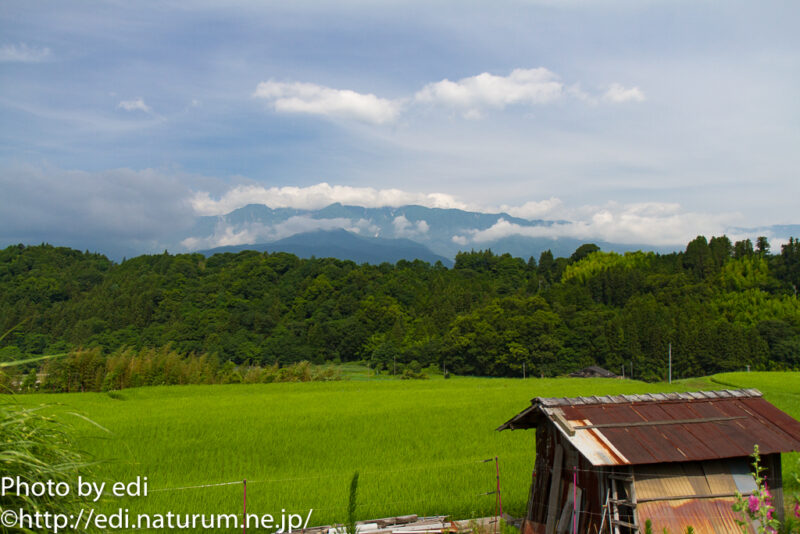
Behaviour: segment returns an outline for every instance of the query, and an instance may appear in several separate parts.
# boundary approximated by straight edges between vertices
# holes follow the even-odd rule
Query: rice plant
[[[448,514],[456,518],[480,517],[494,514],[494,496],[481,495],[496,487],[495,466],[478,461],[497,455],[502,463],[503,509],[515,517],[524,513],[534,461],[534,432],[495,432],[496,427],[530,404],[530,398],[722,388],[710,381],[668,385],[605,379],[490,379],[455,377],[449,380],[404,381],[390,380],[148,387],[122,390],[111,396],[104,393],[35,394],[22,396],[18,400],[28,405],[57,400],[61,406],[44,409],[62,421],[71,410],[83,413],[111,431],[108,435],[86,421],[75,422],[77,441],[72,447],[85,449],[107,462],[98,467],[106,480],[127,481],[147,475],[151,492],[147,497],[111,500],[103,505],[108,512],[124,506],[136,513],[240,513],[244,488],[241,484],[207,487],[194,487],[247,479],[247,513],[306,513],[313,508],[309,526],[341,522],[349,503],[349,487],[354,471],[359,471],[357,520],[408,514],[431,515]],[[792,416],[800,417],[797,395],[774,396],[765,385],[774,378],[762,376],[769,399]],[[780,373],[775,382],[795,380],[798,374]]]

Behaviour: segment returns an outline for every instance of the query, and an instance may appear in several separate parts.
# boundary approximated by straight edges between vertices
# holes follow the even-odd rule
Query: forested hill
[[[0,360],[18,359],[80,347],[101,346],[105,352],[124,346],[136,348],[170,346],[180,352],[216,354],[222,361],[271,363],[342,361],[363,359],[379,367],[393,361],[443,365],[457,374],[519,376],[524,362],[530,374],[557,375],[596,363],[618,373],[623,363],[637,378],[654,379],[665,377],[668,346],[671,342],[676,377],[732,370],[800,368],[800,304],[795,293],[800,284],[800,244],[794,239],[770,255],[766,239],[759,240],[756,250],[748,240],[732,245],[728,238],[697,238],[681,253],[662,255],[638,252],[623,255],[601,252],[593,245],[583,245],[569,258],[554,259],[550,252],[526,260],[484,251],[457,254],[454,269],[419,261],[367,266],[333,259],[301,259],[289,254],[246,251],[205,257],[201,254],[141,256],[116,264],[104,256],[48,246],[11,246],[0,252],[0,335],[14,329],[0,341]]]

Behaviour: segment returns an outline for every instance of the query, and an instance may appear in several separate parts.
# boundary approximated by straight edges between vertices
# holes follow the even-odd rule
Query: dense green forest
[[[145,255],[115,263],[101,255],[50,246],[11,246],[0,252],[0,333],[9,332],[0,342],[0,362],[85,348],[111,354],[120,350],[169,349],[183,355],[199,354],[240,365],[268,365],[306,361],[318,363],[362,360],[379,369],[395,365],[436,366],[461,375],[521,376],[524,363],[528,374],[554,376],[596,363],[618,373],[623,366],[637,378],[652,380],[666,377],[668,346],[672,344],[673,376],[682,377],[745,369],[800,369],[800,304],[796,295],[800,282],[800,242],[794,239],[773,254],[765,237],[733,243],[726,237],[700,237],[689,243],[684,252],[663,255],[639,252],[622,255],[600,251],[593,244],[582,245],[570,258],[556,258],[548,251],[527,260],[485,251],[460,252],[452,269],[417,261],[367,266],[334,259],[300,259],[287,253],[187,254]]]

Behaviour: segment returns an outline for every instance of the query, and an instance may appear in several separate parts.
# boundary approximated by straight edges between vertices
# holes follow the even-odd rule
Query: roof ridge
[[[687,401],[730,398],[748,398],[761,397],[764,395],[756,388],[744,388],[733,390],[729,389],[721,390],[678,392],[631,394],[610,395],[585,397],[586,396],[572,397],[536,397],[531,400],[531,404],[535,405],[552,406],[581,405],[608,404],[620,404],[642,402]]]

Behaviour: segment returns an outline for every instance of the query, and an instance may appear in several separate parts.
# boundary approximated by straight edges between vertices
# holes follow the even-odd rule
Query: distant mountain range
[[[317,210],[286,208],[271,208],[265,205],[251,204],[224,215],[198,217],[189,231],[171,237],[176,249],[199,251],[209,254],[250,249],[262,251],[285,251],[304,257],[334,257],[361,262],[376,263],[418,259],[450,265],[458,251],[486,249],[523,258],[538,257],[545,250],[551,250],[555,256],[570,256],[582,243],[591,242],[608,251],[624,252],[636,250],[672,252],[676,247],[660,247],[644,244],[623,244],[591,239],[556,237],[555,226],[570,222],[557,220],[530,220],[512,216],[507,213],[485,213],[451,209],[428,208],[416,205],[397,207],[367,208],[336,203]],[[800,224],[756,228],[730,228],[730,234],[786,236],[800,235]]]
[[[621,252],[635,250],[670,250],[651,246],[611,243],[603,241],[547,236],[547,228],[568,221],[529,220],[502,213],[491,214],[453,209],[430,208],[414,205],[398,207],[366,208],[335,203],[319,210],[304,210],[289,208],[273,208],[263,205],[251,204],[221,216],[199,217],[187,237],[176,236],[182,247],[201,251],[205,254],[238,251],[247,249],[290,252],[302,257],[334,257],[372,263],[419,259],[431,262],[440,261],[449,266],[458,251],[490,248],[497,253],[509,253],[518,257],[538,257],[541,252],[550,249],[555,256],[568,256],[583,243],[590,241],[604,249]],[[475,240],[476,234],[489,231],[499,225],[513,225],[523,228],[541,228],[543,236],[511,235]]]
[[[454,263],[452,259],[433,253],[429,248],[408,239],[396,239],[365,237],[340,229],[334,230],[322,230],[297,234],[274,242],[249,245],[238,245],[218,247],[200,252],[208,256],[218,253],[235,252],[246,250],[254,250],[262,252],[288,252],[304,258],[314,257],[331,257],[350,260],[360,263],[380,264],[384,262],[395,263],[403,259],[410,260],[418,259],[433,264],[440,260],[446,267],[452,267]]]

